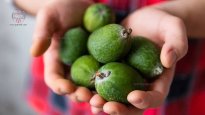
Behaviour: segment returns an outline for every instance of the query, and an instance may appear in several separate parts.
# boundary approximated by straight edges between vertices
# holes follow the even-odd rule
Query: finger
[[[93,114],[99,114],[104,111],[103,110],[102,108],[99,108],[91,106],[91,110]]]
[[[90,100],[91,109],[93,114],[98,114],[103,111],[103,106],[106,102],[102,97],[97,94],[95,94]]]
[[[52,10],[48,8],[43,8],[45,9],[40,10],[38,14],[37,13],[37,18],[36,25],[33,35],[33,42],[31,47],[30,52],[32,56],[38,56],[42,54],[47,50],[51,43],[51,38],[55,30],[57,25],[56,22],[56,17],[54,11],[50,11]]]
[[[94,107],[100,108],[104,107],[103,106],[106,102],[100,95],[96,94],[90,99],[90,105]]]
[[[60,94],[66,94],[73,93],[75,91],[76,87],[70,80],[66,79],[65,80],[64,69],[61,62],[59,60],[58,49],[58,45],[60,44],[56,43],[59,41],[55,41],[58,39],[53,39],[51,46],[45,54],[44,57],[44,68],[45,82],[55,93]]]
[[[132,91],[128,96],[128,98],[129,102],[130,102],[136,107],[140,109],[145,109],[151,107],[157,107],[163,103],[164,99],[163,93],[162,95],[160,92],[154,91],[150,91],[144,92],[146,91],[141,91],[135,90],[137,91]]]
[[[81,101],[82,102],[89,102],[93,94],[92,93],[90,90],[84,87],[78,87],[75,92],[76,97],[77,95],[77,100]]]
[[[188,43],[186,34],[186,30],[182,20],[178,18],[171,16],[167,16],[167,18],[163,18],[165,19],[161,22],[163,26],[164,27],[159,27],[162,28],[161,33],[162,33],[161,37],[163,37],[164,41],[165,44],[162,47],[161,54],[160,59],[161,57],[161,61],[164,66],[164,67],[169,68],[173,66],[176,62],[186,55],[186,54],[188,50]],[[167,28],[168,27],[170,28]]]
[[[141,109],[145,109],[151,107],[157,107],[161,105],[164,101],[167,96],[173,78],[174,72],[174,67],[170,69],[168,69],[164,72],[162,76],[155,81],[153,82],[155,83],[151,84],[151,88],[150,91],[142,91],[136,90],[129,93],[127,98],[129,102],[135,106],[136,107]]]
[[[132,106],[128,107],[121,103],[115,102],[107,102],[103,107],[103,111],[108,114],[115,115],[127,115],[129,112],[129,115],[141,115],[143,111],[133,107]]]
[[[78,103],[76,102],[80,102],[77,98],[77,97],[75,93],[71,93],[68,95],[66,95],[70,101],[74,102]]]

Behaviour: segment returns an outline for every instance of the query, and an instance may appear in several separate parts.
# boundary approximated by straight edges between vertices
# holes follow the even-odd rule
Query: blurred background
[[[34,26],[34,17],[32,17],[25,13],[15,8],[9,0],[1,0],[0,3],[0,115],[35,115],[35,113],[28,105],[26,101],[25,92],[27,86],[26,85],[29,75],[30,58],[29,53],[29,48],[31,44],[32,39],[32,33]]]

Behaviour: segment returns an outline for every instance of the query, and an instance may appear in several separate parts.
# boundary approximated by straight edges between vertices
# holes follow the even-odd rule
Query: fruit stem
[[[94,81],[96,77],[102,78],[101,79],[105,77],[104,74],[97,71],[90,80],[91,82],[95,82]]]
[[[123,29],[121,32],[122,37],[125,39],[129,38],[130,34],[131,34],[132,30],[131,28],[127,29]]]
[[[100,73],[102,72],[96,72],[96,73],[91,80],[93,80],[97,77],[98,77],[102,79],[109,76],[111,73],[110,71],[106,71],[104,72]]]
[[[96,77],[104,78],[102,77],[104,77],[102,73],[98,72],[96,72]]]

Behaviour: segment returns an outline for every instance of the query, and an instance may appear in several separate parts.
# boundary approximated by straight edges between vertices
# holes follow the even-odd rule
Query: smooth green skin
[[[131,39],[130,37],[126,38],[123,38],[121,35],[122,30],[125,29],[123,26],[116,24],[109,24],[95,31],[89,36],[88,43],[88,49],[91,55],[97,60],[102,63],[106,63],[116,61],[123,57],[124,56],[128,53],[131,45]]]
[[[133,37],[132,42],[132,46],[131,51],[128,56],[128,60],[127,58],[129,64],[141,72],[145,77],[150,78],[154,78],[163,73],[163,67],[160,60],[160,51],[158,47],[152,42],[146,38],[138,36],[139,37]]]
[[[84,15],[83,19],[84,23],[84,27],[90,32],[92,32],[99,28],[111,23],[114,23],[115,21],[115,15],[111,8],[103,4],[97,3],[99,4],[90,5],[92,6],[88,7]]]
[[[105,100],[110,101],[115,101],[128,104],[127,96],[131,91],[136,90],[145,90],[145,80],[141,77],[139,73],[131,67],[125,64],[124,64],[117,62],[111,62],[101,67],[98,71],[98,72],[103,73],[107,73],[105,72],[109,71],[111,72],[109,76],[103,78],[97,77],[95,79],[95,84],[96,90],[100,96],[102,96]]]
[[[79,57],[87,53],[88,52],[87,49],[87,42],[89,34],[85,30],[80,27],[75,27],[77,28],[73,28],[67,31],[64,36],[62,40],[61,39],[60,48],[60,60],[65,64],[70,65]]]
[[[83,55],[85,56],[82,56],[75,61],[71,67],[71,77],[74,83],[78,85],[87,87],[91,89],[94,89],[95,85],[94,84],[95,81],[91,81],[91,80],[96,72],[100,67],[100,66],[99,62],[95,60],[92,56],[88,55]]]

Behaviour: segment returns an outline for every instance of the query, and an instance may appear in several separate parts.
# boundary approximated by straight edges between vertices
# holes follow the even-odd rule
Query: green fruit
[[[89,34],[83,29],[80,27],[75,27],[77,28],[73,28],[67,31],[64,36],[62,40],[61,39],[60,48],[59,55],[60,53],[60,59],[64,64],[68,64],[68,65],[73,63],[77,58],[87,53],[87,42]]]
[[[160,60],[160,51],[158,47],[152,42],[146,38],[142,37],[134,37],[132,40],[132,46],[130,54],[128,56],[128,63],[135,68],[141,72],[145,77],[150,78],[154,78],[159,75],[162,74],[163,70],[163,67]]]
[[[117,24],[109,24],[95,31],[89,36],[88,43],[88,49],[91,55],[97,60],[102,63],[106,63],[115,61],[121,58],[127,54],[130,48],[131,40],[130,36],[131,32],[131,29],[126,29],[122,26]]]
[[[99,61],[98,63],[93,57],[89,55],[84,55],[86,56],[82,56],[75,61],[71,67],[71,77],[74,83],[78,85],[87,87],[93,89],[94,87],[94,81],[92,80],[95,73],[100,67]]]
[[[115,19],[115,15],[111,8],[103,4],[97,3],[99,4],[94,4],[87,8],[86,13],[85,11],[84,17],[83,19],[85,28],[90,32],[92,32],[99,28],[111,23],[114,23]]]
[[[110,101],[115,101],[124,103],[128,103],[127,98],[127,96],[131,91],[136,90],[145,90],[145,81],[136,70],[129,66],[128,65],[117,62],[111,62],[101,67],[95,75],[95,84],[96,90],[100,96],[102,96],[105,100]]]

